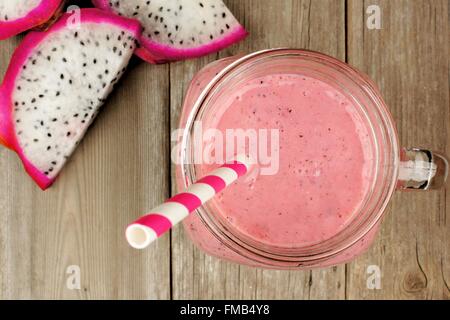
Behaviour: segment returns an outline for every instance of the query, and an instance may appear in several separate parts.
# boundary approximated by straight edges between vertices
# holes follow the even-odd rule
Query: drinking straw
[[[144,249],[154,241],[198,208],[240,177],[245,175],[249,170],[251,161],[245,156],[238,156],[233,161],[228,162],[188,187],[186,190],[172,197],[165,202],[137,220],[126,228],[126,237],[128,242],[133,248],[140,249]]]

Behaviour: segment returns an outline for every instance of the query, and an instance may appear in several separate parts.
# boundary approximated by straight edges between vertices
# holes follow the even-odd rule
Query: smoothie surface
[[[258,169],[228,188],[211,201],[210,206],[229,221],[230,225],[248,237],[270,245],[283,247],[304,246],[320,242],[333,236],[343,229],[352,219],[358,211],[370,187],[373,153],[367,127],[358,112],[352,101],[332,86],[317,79],[295,74],[275,74],[254,79],[240,86],[220,107],[221,111],[216,113],[203,124],[204,128],[212,127],[217,128],[225,134],[225,129],[279,129],[279,169],[276,175],[261,175]],[[200,177],[219,165],[199,165]]]

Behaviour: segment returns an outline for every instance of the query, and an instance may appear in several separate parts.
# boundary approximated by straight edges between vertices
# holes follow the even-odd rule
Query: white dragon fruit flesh
[[[0,40],[2,40],[18,34],[22,32],[44,24],[53,17],[62,6],[64,2],[63,0],[0,0]]]
[[[94,4],[101,9],[114,12],[119,15],[139,20],[143,28],[141,40],[141,47],[135,52],[144,60],[155,63],[199,57],[221,50],[245,38],[247,33],[223,2],[223,0],[99,0],[93,0]]]
[[[42,189],[49,187],[54,181],[90,125],[110,92],[123,73],[136,47],[137,39],[140,35],[141,28],[138,22],[96,9],[83,9],[79,12],[80,24],[72,24],[71,14],[64,14],[47,32],[33,32],[27,35],[14,53],[0,90],[0,142],[18,153],[26,170]]]

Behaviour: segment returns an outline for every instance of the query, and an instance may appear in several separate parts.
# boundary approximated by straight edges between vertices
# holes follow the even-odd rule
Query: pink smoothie
[[[351,101],[333,87],[319,80],[299,75],[289,74],[276,74],[255,79],[240,86],[226,102],[222,101],[221,110],[202,124],[206,128],[217,128],[223,132],[227,129],[279,129],[279,169],[276,175],[260,175],[257,170],[228,188],[211,201],[210,206],[225,218],[236,231],[252,239],[269,245],[285,247],[303,246],[320,242],[337,234],[350,222],[359,209],[370,186],[370,172],[372,155],[367,130]],[[200,177],[217,165],[200,165]]]

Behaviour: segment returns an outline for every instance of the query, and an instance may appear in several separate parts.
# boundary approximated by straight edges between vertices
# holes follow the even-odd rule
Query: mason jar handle
[[[432,190],[441,189],[445,184],[447,179],[449,166],[448,161],[443,155],[429,150],[414,148],[405,148],[401,150],[400,159],[399,177],[397,187],[400,190]]]

